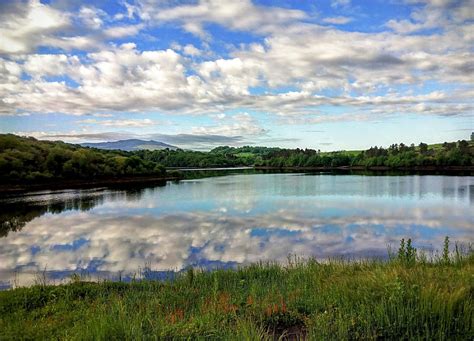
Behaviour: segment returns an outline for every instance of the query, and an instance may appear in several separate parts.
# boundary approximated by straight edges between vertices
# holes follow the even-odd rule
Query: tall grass
[[[449,251],[449,244],[440,256],[429,260],[413,247],[410,239],[402,242],[398,253],[388,261],[372,260],[347,261],[337,260],[319,262],[315,259],[300,259],[292,256],[285,265],[269,262],[263,262],[234,270],[218,270],[210,272],[192,269],[166,281],[135,281],[130,283],[112,282],[93,283],[76,280],[70,284],[57,286],[40,285],[0,292],[0,339],[95,339],[99,340],[130,339],[196,338],[252,340],[271,339],[425,339],[442,340],[451,339],[472,340],[474,336],[474,257],[473,252]]]

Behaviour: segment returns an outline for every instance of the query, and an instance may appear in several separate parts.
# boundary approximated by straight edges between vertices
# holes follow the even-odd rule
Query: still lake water
[[[74,273],[86,273],[92,278],[128,278],[134,274],[159,277],[169,270],[181,270],[189,266],[208,268],[233,266],[263,260],[285,261],[289,254],[322,258],[333,257],[387,257],[387,245],[397,246],[401,238],[413,238],[415,246],[430,250],[442,248],[443,239],[447,235],[454,241],[465,243],[474,242],[474,176],[375,176],[285,173],[287,174],[237,174],[167,183],[163,186],[123,190],[102,188],[83,190],[46,191],[0,198],[0,287],[7,288],[14,283],[24,285],[31,283],[43,269],[50,280],[60,281]]]

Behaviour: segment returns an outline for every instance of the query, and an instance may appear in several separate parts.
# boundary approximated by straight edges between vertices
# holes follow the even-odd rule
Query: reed
[[[401,242],[399,253],[388,260],[360,260],[356,261],[303,259],[290,257],[287,263],[263,262],[232,270],[205,271],[193,268],[164,281],[140,280],[129,283],[104,281],[99,283],[81,281],[77,276],[67,285],[52,286],[43,284],[0,292],[0,339],[148,339],[179,338],[189,339],[204,338],[250,340],[275,339],[459,339],[470,340],[474,338],[474,255],[471,249],[462,251],[457,247],[450,253],[448,239],[441,255],[429,259],[411,246],[411,240]]]

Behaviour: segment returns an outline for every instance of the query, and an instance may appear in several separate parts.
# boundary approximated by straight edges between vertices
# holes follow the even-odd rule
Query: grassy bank
[[[220,270],[209,272],[190,270],[171,281],[140,281],[129,283],[112,282],[94,283],[75,281],[68,285],[20,288],[0,293],[0,339],[129,339],[168,338],[270,339],[281,336],[314,339],[419,339],[472,339],[474,335],[474,259],[472,255],[429,262],[414,256],[412,250],[404,249],[401,256],[387,262],[377,261],[360,261],[356,262],[332,261],[321,263],[314,260],[303,261],[292,259],[285,266],[271,263],[257,264],[235,270]]]

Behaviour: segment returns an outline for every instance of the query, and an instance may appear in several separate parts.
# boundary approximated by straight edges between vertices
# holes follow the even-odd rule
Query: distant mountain
[[[151,140],[149,141],[137,139],[128,139],[126,140],[121,140],[112,142],[90,143],[82,143],[81,146],[85,147],[89,147],[108,150],[122,150],[126,151],[147,150],[159,150],[168,148],[172,150],[178,149],[178,147],[161,142]]]

